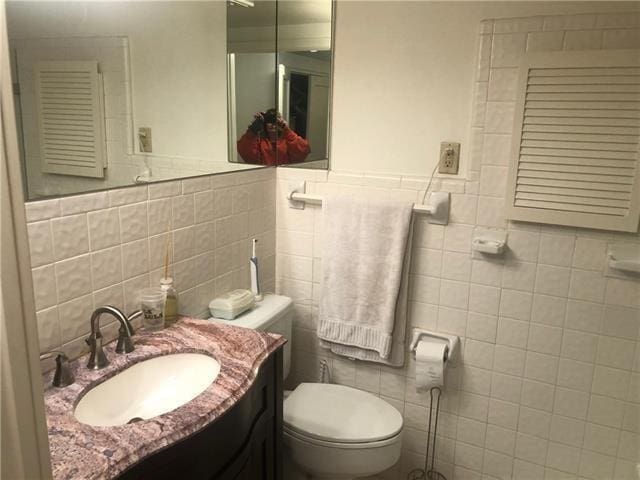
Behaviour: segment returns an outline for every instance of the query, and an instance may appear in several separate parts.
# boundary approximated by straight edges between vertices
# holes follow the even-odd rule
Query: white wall
[[[235,57],[236,103],[236,130],[238,139],[242,136],[253,120],[253,116],[256,112],[265,111],[276,106],[275,91],[275,53],[237,53]]]
[[[329,127],[330,91],[330,84],[331,62],[327,60],[322,60],[291,52],[281,52],[278,57],[278,63],[286,66],[290,73],[307,73],[309,82],[307,126],[306,139],[310,142],[311,151],[305,161],[310,162],[328,158],[327,131]]]
[[[303,210],[290,209],[285,198],[291,183],[306,180],[307,193],[365,195],[421,202],[440,137],[471,139],[466,144],[467,175],[434,180],[433,190],[451,192],[451,211],[448,226],[429,224],[423,215],[416,218],[410,274],[409,325],[460,336],[461,362],[447,372],[438,429],[436,468],[450,480],[637,479],[640,450],[640,283],[638,276],[614,277],[605,272],[608,244],[623,242],[640,243],[640,235],[510,221],[504,216],[506,165],[508,161],[517,59],[528,50],[547,51],[640,48],[640,14],[555,16],[559,9],[587,12],[616,10],[614,6],[584,3],[582,7],[533,3],[513,4],[340,3],[337,24],[332,167],[346,172],[279,168],[277,174],[276,291],[294,298],[291,388],[300,382],[317,381],[319,359],[329,361],[335,383],[353,386],[380,396],[404,415],[404,432],[400,462],[377,478],[388,480],[405,479],[413,468],[423,468],[426,447],[429,394],[416,392],[414,363],[410,355],[404,369],[394,369],[335,356],[319,346],[316,333],[322,274],[323,210],[310,204]],[[477,227],[505,229],[508,234],[508,248],[502,257],[472,255],[471,242]],[[469,42],[454,45],[457,16],[466,26],[469,15],[474,21]],[[479,18],[524,13],[554,15],[485,21],[479,36]],[[415,119],[422,115],[421,126],[409,125],[402,118]],[[445,66],[446,60],[462,61],[469,62]],[[478,60],[474,48],[485,45]],[[448,101],[457,108],[444,109]]]
[[[247,127],[253,120],[253,115],[259,111],[263,111],[276,106],[275,93],[275,65],[276,59],[273,53],[235,53],[236,104],[237,134],[238,139],[246,131]],[[297,68],[321,73],[330,71],[330,64],[325,62],[283,51],[278,57],[278,62],[284,64],[293,69]]]
[[[333,110],[331,152],[331,169],[342,171],[362,171],[420,175],[430,174],[438,158],[439,142],[448,140],[461,142],[461,172],[466,170],[469,151],[469,132],[472,96],[472,84],[477,54],[477,35],[480,19],[491,18],[616,11],[639,9],[637,2],[365,2],[339,1],[336,12]]]
[[[152,127],[154,154],[207,157],[217,160],[227,160],[226,113],[226,2],[211,2],[10,2],[6,5],[10,38],[35,38],[81,36],[128,36],[130,44],[135,130],[140,126]]]

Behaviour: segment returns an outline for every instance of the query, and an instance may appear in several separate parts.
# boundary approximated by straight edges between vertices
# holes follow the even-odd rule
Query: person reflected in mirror
[[[266,165],[279,165],[302,162],[311,153],[309,142],[291,129],[276,109],[270,109],[265,112],[259,112],[254,115],[254,120],[237,143],[237,151],[246,163]]]

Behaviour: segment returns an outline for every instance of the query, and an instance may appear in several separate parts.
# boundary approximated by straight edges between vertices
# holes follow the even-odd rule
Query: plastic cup
[[[140,290],[139,295],[141,309],[143,313],[143,325],[146,330],[154,331],[163,329],[165,325],[165,316],[164,312],[165,308],[165,292],[158,288],[147,288]]]

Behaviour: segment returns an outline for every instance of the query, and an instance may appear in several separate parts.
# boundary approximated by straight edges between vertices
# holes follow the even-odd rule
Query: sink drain
[[[144,419],[140,417],[133,417],[126,423],[129,424],[130,424],[138,422],[145,420]]]

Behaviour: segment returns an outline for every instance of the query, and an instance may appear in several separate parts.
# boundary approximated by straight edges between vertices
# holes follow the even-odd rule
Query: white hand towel
[[[324,225],[322,294],[320,301],[318,332],[321,345],[340,355],[402,367],[404,361],[408,275],[411,247],[411,224],[413,203],[408,201],[386,200],[338,195],[326,195],[323,202]]]

